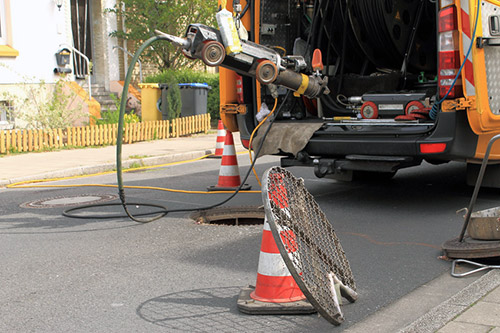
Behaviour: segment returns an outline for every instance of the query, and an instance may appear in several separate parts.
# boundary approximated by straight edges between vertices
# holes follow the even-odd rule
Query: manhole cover
[[[234,225],[236,226],[241,225],[248,225],[263,224],[265,215],[263,206],[238,206],[234,207],[219,207],[212,209],[194,212],[189,217],[200,224]]]
[[[20,207],[25,208],[35,208],[39,209],[71,206],[86,205],[101,203],[111,201],[117,199],[118,197],[117,195],[109,194],[83,194],[85,195],[67,196],[63,196],[41,199],[20,204]]]

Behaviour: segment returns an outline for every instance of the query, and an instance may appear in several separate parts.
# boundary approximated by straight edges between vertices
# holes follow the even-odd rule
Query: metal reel
[[[374,119],[378,118],[379,113],[378,112],[378,108],[376,104],[374,102],[368,101],[363,104],[360,111],[362,118],[367,119]]]
[[[269,84],[275,81],[278,75],[278,69],[276,65],[272,62],[269,60],[265,60],[261,62],[257,65],[256,72],[256,77],[259,82],[265,85]]]
[[[370,61],[378,67],[385,67],[392,68],[401,66],[415,23],[416,13],[421,2],[414,0],[391,0],[383,1],[360,0],[348,2],[349,16],[356,39]],[[425,2],[420,23],[418,25],[409,61],[410,65],[421,70],[433,70],[437,64],[433,56],[429,58],[428,54],[435,54],[434,30],[435,24],[435,8],[433,4]]]
[[[211,40],[203,44],[201,51],[201,58],[204,63],[208,66],[214,67],[222,64],[225,58],[226,52],[224,46],[220,42]]]

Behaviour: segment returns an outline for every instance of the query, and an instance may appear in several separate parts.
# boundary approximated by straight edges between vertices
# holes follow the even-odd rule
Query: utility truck
[[[467,163],[468,182],[473,184],[490,138],[500,132],[500,1],[489,0],[230,0],[218,2],[232,13],[242,47],[238,49],[229,48],[219,29],[193,24],[188,27],[185,38],[176,41],[187,57],[202,59],[207,65],[220,66],[220,110],[222,120],[229,131],[240,132],[243,144],[248,147],[251,136],[261,117],[256,117],[266,104],[271,110],[276,100],[279,113],[264,141],[263,153],[282,155],[281,166],[310,166],[318,177],[330,176],[346,180],[359,173],[373,177],[392,177],[399,169],[419,165],[424,161],[434,164],[459,161]],[[483,186],[500,187],[500,144],[493,146]],[[261,126],[252,145],[261,139],[265,126]]]

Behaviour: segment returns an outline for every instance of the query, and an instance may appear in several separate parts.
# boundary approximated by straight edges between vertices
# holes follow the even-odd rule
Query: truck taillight
[[[459,40],[459,35],[457,17],[457,10],[455,6],[449,6],[439,11],[439,39],[438,43],[439,57],[439,70],[438,75],[439,97],[442,98],[446,95],[452,85],[453,87],[446,98],[455,98],[463,96],[461,79],[459,78],[454,82],[455,77],[460,67]]]

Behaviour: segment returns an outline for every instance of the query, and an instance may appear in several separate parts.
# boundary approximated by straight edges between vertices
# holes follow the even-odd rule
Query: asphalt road
[[[449,271],[450,263],[438,259],[442,242],[459,235],[462,219],[454,212],[468,204],[473,189],[464,185],[465,167],[457,162],[439,166],[426,165],[401,171],[391,181],[342,183],[327,179],[316,179],[310,169],[290,168],[294,175],[305,178],[305,183],[333,224],[351,264],[360,297],[358,302],[344,306],[346,322],[339,327],[334,327],[318,315],[295,316],[251,316],[238,313],[236,302],[240,287],[255,283],[262,230],[262,225],[239,226],[199,225],[188,218],[189,213],[173,213],[153,223],[139,224],[125,218],[99,219],[74,219],[61,216],[61,212],[96,196],[116,199],[116,189],[105,187],[6,189],[0,190],[0,314],[0,331],[73,332],[170,332],[175,331],[198,332],[274,331],[303,332],[341,331],[421,286]],[[188,164],[125,174],[126,185],[154,186],[201,191],[217,182],[219,160],[204,160]],[[150,202],[173,208],[197,208],[220,202],[227,194],[198,195],[139,189],[127,190],[127,201]],[[498,190],[485,189],[480,192],[477,210],[497,206],[500,198]],[[56,182],[50,184],[115,184],[115,176],[110,175]],[[241,194],[225,205],[261,205],[260,194]],[[121,213],[120,207],[85,210],[81,214]],[[258,174],[276,163],[276,157],[267,157],[259,161]],[[241,174],[247,171],[245,157],[240,157]],[[58,205],[70,203],[73,196],[78,197],[73,204],[65,207]],[[248,182],[258,188],[252,175]],[[132,212],[144,210],[131,206]]]

